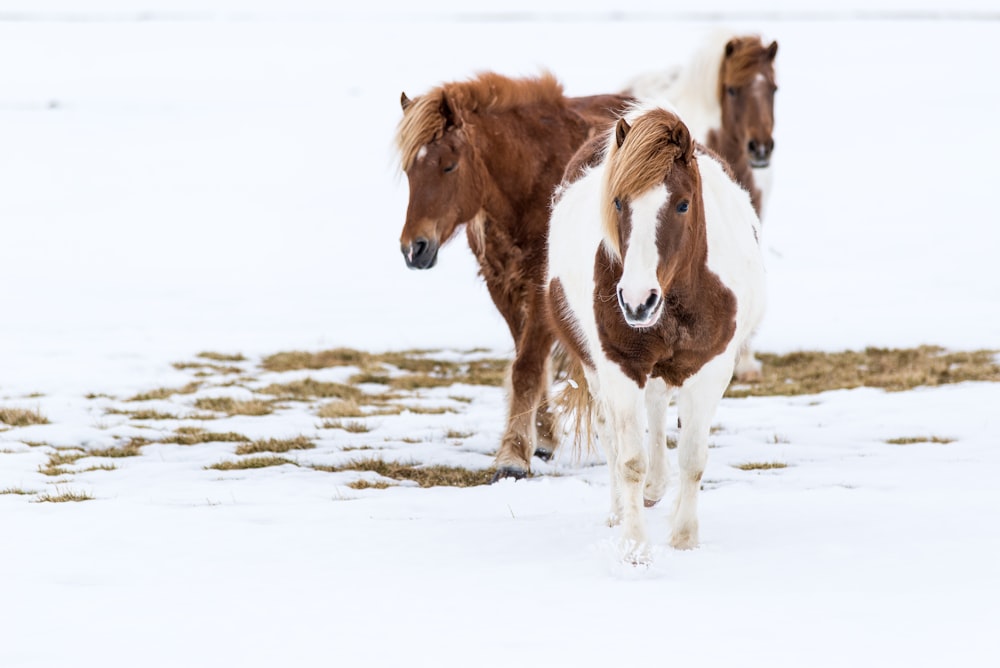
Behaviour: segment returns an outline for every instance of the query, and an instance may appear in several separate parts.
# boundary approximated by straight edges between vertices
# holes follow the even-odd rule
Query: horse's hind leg
[[[649,443],[649,465],[643,493],[645,507],[652,507],[663,497],[667,488],[670,475],[670,465],[667,453],[667,412],[674,389],[667,386],[663,379],[651,379],[647,384],[645,392],[645,400],[648,419]]]
[[[734,374],[735,379],[739,382],[759,382],[762,377],[762,364],[754,355],[751,345],[751,339],[749,337],[741,347],[738,356]]]
[[[548,356],[553,342],[553,337],[540,318],[536,318],[520,338],[510,374],[509,411],[506,429],[495,461],[497,469],[493,481],[508,477],[519,479],[526,476],[530,470],[530,459],[536,449],[537,439],[536,415],[538,407],[547,391]]]
[[[679,488],[673,519],[671,545],[678,549],[692,549],[699,544],[699,529],[697,513],[697,499],[708,456],[708,439],[714,414],[733,373],[733,359],[726,354],[712,360],[682,385],[678,398],[678,409],[681,426],[678,448],[679,478]]]

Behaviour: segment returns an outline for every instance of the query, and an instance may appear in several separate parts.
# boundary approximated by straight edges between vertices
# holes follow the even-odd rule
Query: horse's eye
[[[736,97],[737,89],[734,87],[730,86],[726,88],[726,90],[727,94],[732,97]]]
[[[614,203],[615,207],[618,212],[621,212],[622,208],[621,202],[619,198],[614,198]]]
[[[448,166],[444,167],[443,172],[445,173],[449,173],[453,171],[457,168],[458,164],[459,163],[455,162],[448,165]]]
[[[689,208],[689,203],[686,201],[681,201],[676,207],[677,212],[682,214],[687,212]]]

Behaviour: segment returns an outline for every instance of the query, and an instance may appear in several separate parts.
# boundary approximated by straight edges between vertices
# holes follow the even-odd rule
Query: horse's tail
[[[587,382],[582,363],[558,343],[554,347],[551,357],[554,381],[563,385],[550,400],[558,421],[558,433],[570,433],[573,456],[577,461],[584,455],[593,455],[593,429],[595,408]]]

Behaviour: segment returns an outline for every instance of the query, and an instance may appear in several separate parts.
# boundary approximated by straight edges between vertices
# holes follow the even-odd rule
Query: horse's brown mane
[[[662,109],[653,109],[635,119],[623,145],[618,148],[612,132],[608,150],[608,164],[602,204],[602,218],[605,237],[613,254],[621,259],[621,242],[618,232],[615,198],[625,199],[641,194],[663,180],[683,150],[677,143],[675,131],[681,122],[674,114]]]
[[[565,106],[566,100],[562,86],[551,73],[545,72],[537,77],[514,79],[492,72],[484,72],[470,80],[446,83],[432,89],[412,102],[406,110],[397,130],[396,142],[401,158],[401,164],[404,169],[410,165],[421,148],[443,134],[449,120],[441,113],[444,102],[459,121],[464,120],[466,114],[471,113],[503,112],[511,108],[533,103]]]
[[[761,71],[767,71],[772,59],[769,46],[764,44],[759,36],[734,37],[727,45],[734,45],[731,54],[725,58],[723,71],[727,73],[726,77],[732,85],[741,86],[747,84]],[[723,94],[723,89],[726,83],[720,75],[719,82],[719,96]]]

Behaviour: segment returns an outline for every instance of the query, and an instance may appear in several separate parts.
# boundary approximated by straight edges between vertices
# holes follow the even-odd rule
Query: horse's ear
[[[682,122],[678,122],[671,131],[671,142],[675,144],[679,147],[680,151],[679,159],[689,163],[693,155],[694,147],[690,132],[686,125]]]
[[[769,60],[773,61],[777,53],[778,49],[778,45],[777,41],[772,41],[772,42],[767,49],[767,53]]]
[[[725,57],[727,58],[732,56],[737,46],[737,39],[733,38],[728,41],[725,47]]]
[[[621,147],[631,128],[627,121],[623,117],[618,120],[615,131],[616,145],[619,149]]]
[[[445,119],[445,128],[457,125],[457,119],[446,97],[442,96],[439,108],[440,115]]]
[[[400,101],[403,112],[412,104],[412,99],[411,101],[405,93],[406,92],[402,92]]]

